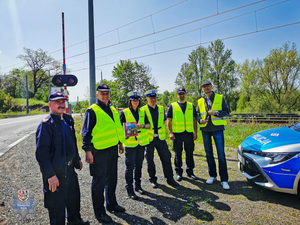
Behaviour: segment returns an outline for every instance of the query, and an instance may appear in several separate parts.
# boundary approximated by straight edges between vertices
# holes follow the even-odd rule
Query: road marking
[[[26,122],[29,120],[35,120],[38,118],[31,118],[33,119],[29,119],[22,121],[18,121],[7,123],[0,124],[0,126],[3,125],[7,125],[15,123]],[[41,120],[42,122],[42,119]]]
[[[5,153],[0,153],[0,158],[3,154]]]
[[[32,134],[36,132],[34,131],[32,132],[27,135],[26,135],[13,143],[8,146],[9,149],[13,147],[28,137]]]

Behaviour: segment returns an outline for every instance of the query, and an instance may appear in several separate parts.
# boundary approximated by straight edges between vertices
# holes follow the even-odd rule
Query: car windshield
[[[300,122],[298,123],[297,123],[293,125],[292,125],[288,127],[292,129],[300,132]]]

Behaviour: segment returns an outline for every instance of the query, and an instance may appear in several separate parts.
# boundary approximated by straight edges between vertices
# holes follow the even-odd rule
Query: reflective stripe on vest
[[[211,111],[218,111],[222,110],[222,107],[223,95],[215,94],[215,95]],[[200,111],[201,119],[206,119],[207,112],[206,111],[204,99],[203,97],[198,100],[198,106]],[[227,125],[227,121],[222,117],[212,116],[211,117],[212,124],[217,126],[220,125]],[[200,124],[200,127],[204,127],[208,124],[206,123],[204,124]]]
[[[119,141],[124,144],[125,140],[123,128],[120,121],[119,114],[116,109],[112,106],[110,106],[113,115],[114,121],[112,119],[102,108],[95,104],[89,107],[94,110],[96,117],[96,123],[92,131],[92,136],[91,143],[93,143],[94,147],[96,150],[100,150],[108,148],[116,145],[120,142]]]
[[[193,115],[193,107],[192,103],[188,102],[186,103],[186,107],[185,114],[183,114],[182,110],[178,103],[176,102],[172,104],[173,115],[172,122],[172,131],[175,133],[181,133],[185,131],[190,132],[194,132]]]
[[[159,127],[158,131],[159,139],[161,140],[165,140],[165,133],[164,116],[164,110],[163,106],[157,105],[158,107],[158,129]],[[145,111],[151,126],[150,129],[146,130],[148,131],[148,137],[150,142],[153,141],[154,135],[154,129],[152,117],[150,111],[148,107],[148,105],[146,105],[141,108],[145,110]]]
[[[130,137],[128,138],[130,139],[125,139],[125,147],[136,147],[138,144],[142,146],[149,144],[148,133],[146,129],[141,128],[138,132],[138,136]],[[124,110],[124,114],[126,119],[126,122],[136,122],[136,121],[130,109],[128,108]],[[138,124],[143,125],[145,125],[145,111],[142,109],[138,109],[139,115],[139,119]]]

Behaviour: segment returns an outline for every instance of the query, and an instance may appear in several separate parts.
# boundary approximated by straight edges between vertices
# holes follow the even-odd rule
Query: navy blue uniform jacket
[[[62,175],[66,176],[67,168],[67,162],[72,160],[73,164],[75,168],[79,169],[80,167],[79,163],[80,159],[78,151],[75,132],[74,127],[74,121],[72,117],[66,114],[63,114],[63,117],[66,123],[70,128],[68,134],[68,139],[65,138],[67,143],[64,143],[64,136],[67,136],[63,132],[63,123],[60,116],[55,115],[51,113],[40,124],[37,129],[36,134],[36,158],[39,164],[42,175],[43,175],[44,187],[48,189],[48,184],[47,180],[53,176],[61,177]],[[70,145],[72,146],[72,150],[68,152],[72,152],[71,156],[67,151]]]

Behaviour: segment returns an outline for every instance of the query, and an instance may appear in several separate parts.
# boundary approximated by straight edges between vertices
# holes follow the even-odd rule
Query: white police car
[[[239,147],[237,152],[239,169],[247,179],[255,182],[256,184],[275,191],[293,194],[300,193],[300,123],[295,124],[290,126],[266,130],[258,132],[246,138]]]

